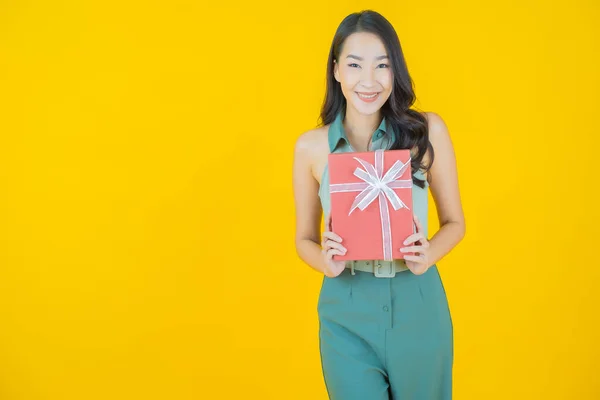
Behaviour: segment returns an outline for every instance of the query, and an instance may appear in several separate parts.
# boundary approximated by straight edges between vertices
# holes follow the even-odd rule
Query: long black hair
[[[386,118],[387,127],[393,129],[396,138],[389,149],[410,149],[415,151],[411,156],[412,182],[422,188],[425,188],[425,181],[415,177],[416,171],[420,169],[426,173],[430,168],[434,160],[433,148],[429,140],[429,132],[427,119],[417,110],[410,109],[416,99],[413,88],[414,84],[409,74],[397,33],[389,21],[380,14],[371,10],[365,10],[348,15],[340,24],[334,36],[327,61],[326,86],[326,93],[320,114],[321,126],[332,123],[339,112],[346,112],[346,101],[339,83],[334,79],[334,60],[339,63],[343,44],[347,37],[354,33],[365,32],[376,34],[383,43],[388,53],[393,75],[393,87],[389,98],[384,104],[381,109],[382,116]],[[431,150],[428,165],[423,164],[423,159],[427,149]]]

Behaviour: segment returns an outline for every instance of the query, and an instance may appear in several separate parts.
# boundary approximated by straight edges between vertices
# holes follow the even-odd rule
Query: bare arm
[[[455,155],[452,143],[446,124],[438,114],[430,112],[426,114],[429,120],[430,140],[434,149],[434,161],[430,172],[430,189],[435,202],[439,219],[440,229],[430,238],[429,261],[430,265],[435,264],[451,251],[464,237],[466,228],[459,190]]]
[[[300,258],[317,272],[325,273],[325,263],[321,246],[320,223],[322,215],[322,210],[318,195],[319,185],[312,173],[311,144],[312,138],[309,131],[300,136],[295,143],[293,169],[293,183],[295,207],[295,221],[296,225],[295,238],[296,251]]]

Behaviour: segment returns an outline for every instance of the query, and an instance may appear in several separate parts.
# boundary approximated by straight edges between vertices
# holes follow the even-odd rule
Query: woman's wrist
[[[320,273],[325,274],[327,266],[325,258],[323,255],[321,245],[309,239],[302,239],[296,246],[299,257],[307,264],[313,269]]]

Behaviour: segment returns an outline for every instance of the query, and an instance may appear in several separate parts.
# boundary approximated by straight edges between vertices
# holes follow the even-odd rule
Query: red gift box
[[[365,152],[332,153],[328,155],[328,164],[330,180],[329,186],[331,205],[331,230],[342,238],[342,244],[347,250],[345,255],[333,255],[334,260],[384,260],[403,259],[405,254],[415,254],[410,252],[404,253],[400,251],[404,240],[414,232],[412,204],[412,183],[410,149],[380,150]]]

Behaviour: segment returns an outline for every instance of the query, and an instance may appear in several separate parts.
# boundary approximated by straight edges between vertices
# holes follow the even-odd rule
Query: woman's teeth
[[[368,95],[357,92],[356,92],[359,98],[364,101],[367,102],[371,102],[375,101],[380,93],[379,92],[372,94],[368,94]]]

